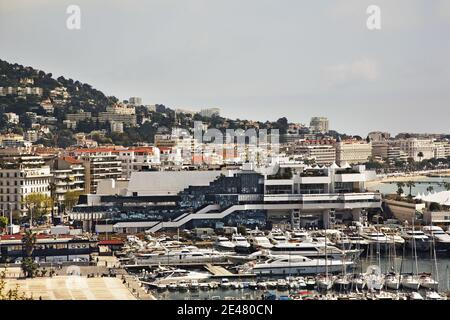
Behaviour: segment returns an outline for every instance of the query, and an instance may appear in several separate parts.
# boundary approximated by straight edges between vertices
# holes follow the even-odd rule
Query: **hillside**
[[[0,133],[10,132],[21,134],[28,130],[38,128],[42,124],[49,129],[46,133],[41,135],[36,143],[41,143],[47,146],[67,147],[75,143],[74,134],[81,132],[89,134],[92,139],[97,140],[100,144],[111,143],[123,145],[130,145],[142,142],[153,142],[154,134],[158,132],[170,132],[170,128],[175,126],[192,130],[195,121],[202,121],[210,127],[217,128],[223,131],[227,129],[245,129],[249,128],[264,129],[279,129],[282,134],[287,132],[290,122],[285,118],[281,118],[274,122],[268,121],[264,122],[226,118],[218,116],[210,118],[203,118],[198,114],[193,115],[182,113],[175,114],[174,110],[160,105],[159,112],[151,111],[144,106],[136,107],[137,126],[125,126],[123,133],[111,132],[110,123],[101,123],[88,118],[77,122],[76,127],[67,127],[63,122],[68,114],[81,112],[91,112],[93,118],[119,101],[115,96],[108,96],[91,85],[75,80],[62,77],[55,79],[52,74],[29,67],[0,60]],[[20,119],[20,123],[12,123],[6,119],[5,113],[16,113]]]

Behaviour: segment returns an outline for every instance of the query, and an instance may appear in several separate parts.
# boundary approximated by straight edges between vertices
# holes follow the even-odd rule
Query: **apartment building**
[[[65,194],[70,191],[79,192],[81,193],[85,191],[85,169],[82,161],[75,159],[76,158],[65,156],[67,157],[60,157],[52,159],[46,163],[50,166],[52,177],[51,181],[55,184],[55,200],[61,203],[65,200]]]
[[[78,149],[73,152],[75,158],[83,162],[85,169],[85,188],[87,193],[96,193],[99,181],[105,179],[113,179],[115,180],[121,178],[122,174],[122,163],[119,159],[113,148],[96,148],[92,149]]]
[[[42,157],[30,154],[24,154],[18,149],[2,149],[0,153],[0,209],[5,211],[10,210],[17,211],[24,214],[27,209],[23,202],[27,196],[33,193],[41,193],[50,196],[49,184],[52,176],[50,171],[50,167],[46,165]]]
[[[313,160],[316,164],[323,165],[330,165],[336,161],[336,150],[333,144],[333,140],[307,140],[290,146],[289,154],[297,155],[301,155],[305,158]]]
[[[160,164],[160,154],[158,148],[150,147],[140,147],[136,148],[121,148],[113,150],[112,152],[117,155],[117,159],[121,161],[122,171],[121,177],[128,180],[133,172],[150,170],[149,169],[153,166]]]
[[[336,151],[336,159],[337,163],[341,165],[345,163],[352,164],[366,163],[372,155],[372,144],[365,141],[365,140],[361,141],[355,140],[348,140],[344,141],[340,141],[335,143]]]

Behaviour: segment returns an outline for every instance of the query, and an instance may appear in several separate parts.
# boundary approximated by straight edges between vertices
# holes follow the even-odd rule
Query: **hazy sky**
[[[103,0],[0,0],[0,58],[86,82],[108,94],[123,99],[133,96],[141,96],[146,104],[162,103],[169,107],[198,109],[209,106],[219,106],[224,116],[261,120],[273,120],[286,115],[290,121],[309,123],[310,116],[327,116],[330,120],[330,128],[343,132],[364,135],[373,130],[428,132],[450,132],[450,0],[309,0],[129,0],[125,1]],[[371,3],[381,7],[382,30],[370,32],[366,27],[366,9]],[[81,7],[81,30],[67,30],[66,25],[66,7],[75,3]]]

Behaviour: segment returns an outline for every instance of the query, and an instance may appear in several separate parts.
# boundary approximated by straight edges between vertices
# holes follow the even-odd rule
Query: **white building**
[[[347,163],[351,164],[355,164],[366,163],[372,155],[372,144],[365,141],[346,140],[348,141],[344,141],[336,142],[335,146],[336,148],[336,162],[339,164]]]
[[[34,193],[39,193],[50,196],[49,183],[51,178],[50,167],[44,163],[42,157],[32,155],[22,154],[17,150],[2,150],[1,156],[0,175],[0,209],[7,211],[8,210],[18,211],[23,214],[28,210],[23,203],[27,196]]]
[[[396,144],[400,147],[401,150],[405,152],[407,156],[414,159],[414,161],[419,161],[434,158],[435,154],[434,148],[435,148],[433,140],[429,139],[424,139],[411,138],[407,139],[396,140]]]

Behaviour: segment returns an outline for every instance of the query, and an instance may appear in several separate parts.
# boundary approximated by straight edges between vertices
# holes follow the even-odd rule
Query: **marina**
[[[447,235],[444,229],[425,228],[412,232],[399,228],[396,233],[387,233],[378,228],[376,232],[363,228],[351,231],[356,242],[338,240],[345,238],[349,230],[276,230],[276,239],[273,234],[266,237],[262,232],[257,236],[270,239],[270,245],[263,249],[254,241],[255,235],[245,236],[239,234],[239,240],[249,242],[248,254],[239,249],[233,251],[227,246],[226,250],[216,251],[218,241],[222,243],[231,240],[227,237],[220,236],[210,241],[210,246],[198,250],[193,244],[176,241],[165,235],[156,238],[148,233],[143,241],[137,237],[129,237],[121,255],[121,259],[127,263],[122,266],[135,276],[158,299],[188,299],[263,300],[267,299],[310,300],[446,300],[449,290],[449,277],[450,255],[448,250],[436,250],[436,237],[431,236],[431,231],[442,232]],[[159,259],[158,265],[148,260],[139,260],[143,257],[151,257],[154,250],[161,254],[161,247],[167,259]],[[198,261],[184,262],[187,252],[197,252]],[[211,260],[204,259],[200,252],[212,254]],[[416,245],[425,239],[429,245],[425,248]],[[141,262],[136,265],[131,262],[136,258]]]

